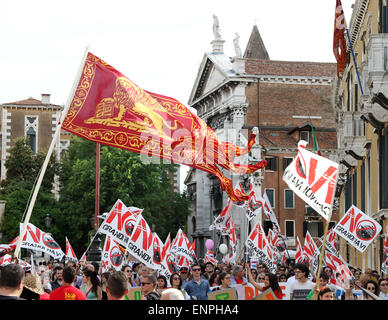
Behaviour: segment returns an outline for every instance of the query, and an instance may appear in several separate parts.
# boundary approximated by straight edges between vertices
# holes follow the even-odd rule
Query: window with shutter
[[[293,220],[286,220],[285,223],[286,237],[290,237],[291,238],[295,237],[295,221]]]
[[[274,207],[275,209],[275,190],[273,189],[265,189],[265,191],[268,197],[270,203],[273,209]]]
[[[284,203],[284,207],[288,209],[293,209],[294,207],[294,193],[293,191],[289,189],[285,189],[284,192],[284,196],[285,198]]]

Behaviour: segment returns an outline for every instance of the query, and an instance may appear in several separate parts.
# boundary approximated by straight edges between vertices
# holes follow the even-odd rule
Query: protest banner
[[[230,230],[230,222],[232,218],[231,212],[232,204],[231,200],[229,199],[226,205],[219,215],[215,218],[214,222],[209,226],[209,231],[215,230],[219,230],[222,234],[227,235],[229,234]]]
[[[315,275],[317,275],[318,267],[318,261],[320,253],[318,248],[315,242],[309,232],[308,230],[305,237],[303,253],[307,257],[309,262],[309,266],[310,266]]]
[[[144,263],[148,267],[155,269],[157,267],[154,262],[155,257],[154,255],[153,240],[154,236],[148,224],[145,220],[143,216],[139,214],[137,221],[133,229],[133,231],[126,247],[129,254],[136,259]]]
[[[122,266],[124,265],[125,261],[124,255],[117,243],[114,241],[112,237],[108,236],[106,236],[102,254],[101,256],[101,260],[102,272],[107,272],[110,268],[114,268],[117,271],[121,270]]]
[[[113,240],[125,247],[127,247],[135,224],[136,224],[138,218],[142,211],[142,209],[131,207],[131,209],[126,207],[122,201],[119,198],[107,215],[105,219],[99,228],[98,232],[104,234],[111,236]]]
[[[247,239],[245,243],[246,247],[251,250],[256,257],[260,259],[260,261],[266,265],[270,272],[276,273],[276,266],[273,258],[273,254],[263,229],[260,223],[257,223],[255,227],[250,234]]]
[[[326,260],[326,265],[330,267],[333,271],[333,274],[339,274],[336,278],[336,283],[342,285],[347,281],[354,277],[348,266],[341,256],[339,254],[338,256],[331,253],[327,251],[325,254]]]
[[[133,287],[128,289],[128,293],[125,295],[123,300],[141,300],[142,298],[141,287]]]
[[[363,253],[381,230],[382,229],[381,225],[372,218],[365,214],[359,209],[356,206],[352,205],[343,217],[334,228],[334,232],[343,238],[359,251]]]
[[[70,243],[67,237],[65,237],[66,241],[65,262],[66,261],[73,261],[78,262],[78,260]]]
[[[251,181],[250,186],[250,188],[249,197],[246,204],[246,214],[248,221],[250,221],[258,215],[261,215],[261,211],[263,206],[263,201],[260,195],[257,194],[254,188],[254,186]]]
[[[235,288],[237,293],[237,299],[240,300],[251,300],[260,293],[260,291],[252,285],[249,283],[245,285],[239,284],[234,285],[233,288]]]
[[[262,200],[263,200],[263,204],[264,214],[265,214],[267,218],[269,218],[272,223],[272,229],[278,233],[279,234],[281,234],[280,226],[278,222],[275,214],[273,210],[267,194],[268,193],[264,192]]]
[[[28,223],[24,237],[21,244],[21,248],[25,248],[28,249],[42,252],[46,253],[55,258],[60,260],[65,254],[57,243],[52,237],[49,233],[44,232],[32,224]],[[24,224],[20,223],[20,230],[21,232]]]
[[[208,293],[208,300],[237,300],[237,292],[235,288],[232,288],[228,289],[219,290],[212,292]]]
[[[334,228],[331,228],[328,233],[327,235],[326,244],[326,249],[331,253],[338,256],[339,254],[338,250],[337,250],[335,242],[336,242],[336,233],[334,232]]]
[[[388,228],[387,226],[387,231],[385,235],[384,245],[383,252],[382,264],[381,268],[381,272],[387,275],[388,273]]]
[[[297,236],[296,243],[296,248],[295,263],[301,263],[303,261],[303,257],[304,255],[302,247],[298,237]]]
[[[12,261],[12,256],[8,254],[3,255],[0,259],[0,266],[5,266],[11,263]]]
[[[191,263],[196,260],[195,254],[192,249],[192,247],[184,232],[183,232],[181,228],[180,227],[175,238],[172,245],[171,252],[178,256],[178,255],[186,257]]]
[[[253,298],[252,300],[278,300],[276,296],[271,288],[269,288],[262,293]]]
[[[282,299],[285,300],[290,300],[290,296],[288,288],[288,283],[286,282],[279,282],[279,286],[282,291]]]
[[[320,156],[307,150],[306,149],[307,141],[301,140],[298,144],[298,154],[291,163],[285,170],[283,175],[283,179],[292,190],[311,207],[322,216],[325,220],[330,221],[337,179],[338,164],[330,160]]]

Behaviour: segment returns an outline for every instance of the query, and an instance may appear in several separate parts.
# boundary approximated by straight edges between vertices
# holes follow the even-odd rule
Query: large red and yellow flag
[[[348,62],[348,57],[346,51],[346,42],[345,37],[346,23],[342,5],[341,0],[336,0],[335,20],[334,25],[333,47],[333,51],[337,62],[337,78],[343,70],[345,66]]]
[[[247,154],[255,142],[255,135],[251,134],[246,148],[240,148],[230,143],[220,142],[213,131],[204,121],[175,99],[143,90],[125,76],[102,60],[88,52],[81,76],[68,112],[61,128],[79,136],[95,142],[124,149],[186,165],[200,169],[216,176],[220,181],[222,189],[226,192],[232,201],[242,201],[248,198],[245,194],[236,194],[230,179],[226,178],[221,171],[220,167],[237,174],[251,173],[266,166],[266,161],[262,161],[254,165],[247,165],[234,163],[235,157]]]

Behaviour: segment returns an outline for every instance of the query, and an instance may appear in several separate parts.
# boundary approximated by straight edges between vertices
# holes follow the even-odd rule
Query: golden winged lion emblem
[[[178,120],[174,119],[172,127],[158,112],[166,114],[166,110],[154,99],[148,94],[138,87],[128,79],[124,77],[120,77],[116,79],[116,89],[112,97],[103,98],[98,104],[94,116],[84,121],[87,124],[98,124],[111,127],[124,128],[140,132],[146,132],[160,136],[166,136],[165,127],[171,130],[177,129],[178,124]]]

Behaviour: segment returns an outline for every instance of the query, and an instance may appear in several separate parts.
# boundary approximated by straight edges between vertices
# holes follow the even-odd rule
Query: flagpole
[[[350,38],[348,29],[345,29],[346,31],[347,36],[349,44],[349,46],[351,50],[353,61],[355,66],[356,74],[358,79],[359,87],[360,85],[360,90],[362,95],[364,94],[363,92],[363,88],[361,83],[359,74],[357,64],[354,53],[352,45]]]
[[[18,258],[20,251],[21,246],[32,212],[39,190],[50,159],[56,143],[57,138],[59,137],[63,121],[70,107],[71,102],[74,96],[79,81],[81,77],[83,68],[87,55],[89,46],[85,49],[85,53],[80,65],[79,69],[68,98],[67,103],[65,107],[61,116],[60,122],[58,124],[54,135],[45,159],[41,169],[39,177],[33,193],[23,225],[18,239],[17,245],[12,256]]]
[[[319,261],[318,269],[316,278],[316,282],[314,290],[314,293],[312,297],[312,300],[317,300],[317,295],[316,291],[318,290],[320,274],[322,266],[323,259],[325,250],[327,234],[328,232],[328,228],[330,219],[329,218],[326,222],[325,220],[324,238],[321,250]]]

